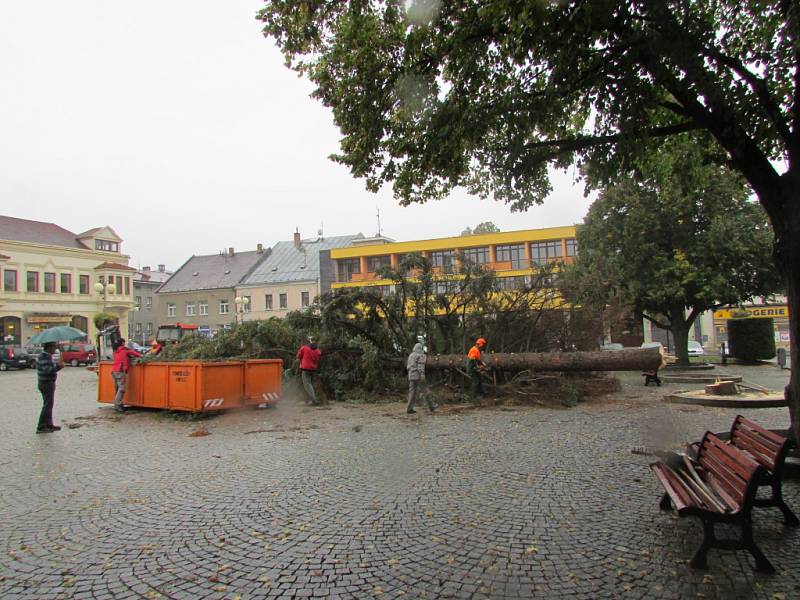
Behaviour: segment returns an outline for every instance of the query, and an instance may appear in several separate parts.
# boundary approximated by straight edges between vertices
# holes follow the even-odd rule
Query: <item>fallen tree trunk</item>
[[[564,352],[538,353],[485,353],[482,358],[487,367],[504,371],[520,371],[524,370],[541,371],[651,371],[659,368],[661,364],[661,355],[658,348],[617,350],[615,351]],[[428,355],[426,363],[426,369],[439,369],[460,368],[465,365],[466,357],[462,355]]]

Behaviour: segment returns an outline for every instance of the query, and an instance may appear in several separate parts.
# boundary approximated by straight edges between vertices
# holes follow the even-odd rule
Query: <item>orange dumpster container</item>
[[[275,402],[280,397],[283,360],[261,359],[257,360],[214,362],[192,361],[170,362],[152,362],[133,364],[130,369],[124,404],[130,406],[167,409],[194,412],[215,411],[247,405]],[[99,366],[98,401],[102,403],[114,403],[114,386],[111,361],[101,361]]]
[[[283,366],[283,361],[279,359],[256,359],[244,361],[244,388],[243,401],[245,405],[262,404],[270,404],[275,402],[280,398]]]

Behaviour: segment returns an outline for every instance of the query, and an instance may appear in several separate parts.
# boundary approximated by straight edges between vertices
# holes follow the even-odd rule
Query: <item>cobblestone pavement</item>
[[[637,446],[699,437],[705,429],[726,430],[735,414],[731,410],[663,404],[659,397],[671,387],[644,388],[638,374],[624,376],[622,392],[606,399],[593,399],[572,409],[539,407],[451,408],[434,415],[405,416],[402,404],[308,408],[286,399],[278,408],[238,412],[192,422],[156,412],[137,411],[120,417],[94,401],[95,374],[69,367],[60,375],[55,414],[65,430],[45,436],[32,433],[39,408],[33,371],[0,373],[0,590],[1,598],[375,598],[725,598],[791,599],[800,597],[800,531],[785,527],[776,509],[757,509],[754,536],[778,571],[772,576],[755,574],[746,552],[711,551],[708,571],[693,572],[686,564],[700,541],[701,529],[693,519],[680,519],[658,510],[659,488],[647,465],[652,459],[630,451]],[[760,409],[745,414],[770,427],[787,425],[786,409]],[[762,366],[757,377],[782,387],[789,373]],[[794,480],[785,485],[788,503],[800,513],[800,485]],[[210,435],[190,437],[204,428]]]

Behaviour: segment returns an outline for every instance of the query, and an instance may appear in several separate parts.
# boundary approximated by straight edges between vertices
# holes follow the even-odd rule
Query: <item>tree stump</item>
[[[738,392],[738,388],[735,382],[729,381],[721,381],[716,383],[705,386],[705,393],[709,395],[725,396],[726,395],[736,395]]]

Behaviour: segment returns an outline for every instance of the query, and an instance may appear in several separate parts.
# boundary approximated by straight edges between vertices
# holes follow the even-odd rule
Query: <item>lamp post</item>
[[[106,309],[107,295],[116,293],[116,286],[110,282],[108,283],[98,282],[94,284],[94,289],[102,298],[102,313],[105,313]],[[97,334],[97,342],[98,356],[107,359],[111,357],[107,347],[104,349],[103,341],[105,333],[102,330],[104,327]],[[105,326],[106,322],[103,322],[103,326]]]
[[[128,320],[129,318],[128,331],[128,335],[129,339],[133,340],[136,336],[135,331],[135,316],[140,310],[140,306],[135,306],[129,311]],[[142,340],[136,340],[144,346],[143,332],[142,334]]]
[[[244,317],[244,313],[246,312],[249,305],[250,301],[249,297],[245,296],[236,296],[234,300],[236,307],[236,320],[239,324],[243,323]]]
[[[101,282],[97,282],[94,286],[95,291],[102,296],[103,304],[103,312],[105,312],[107,297],[108,294],[116,294],[116,287],[113,283],[109,283],[105,284]]]

